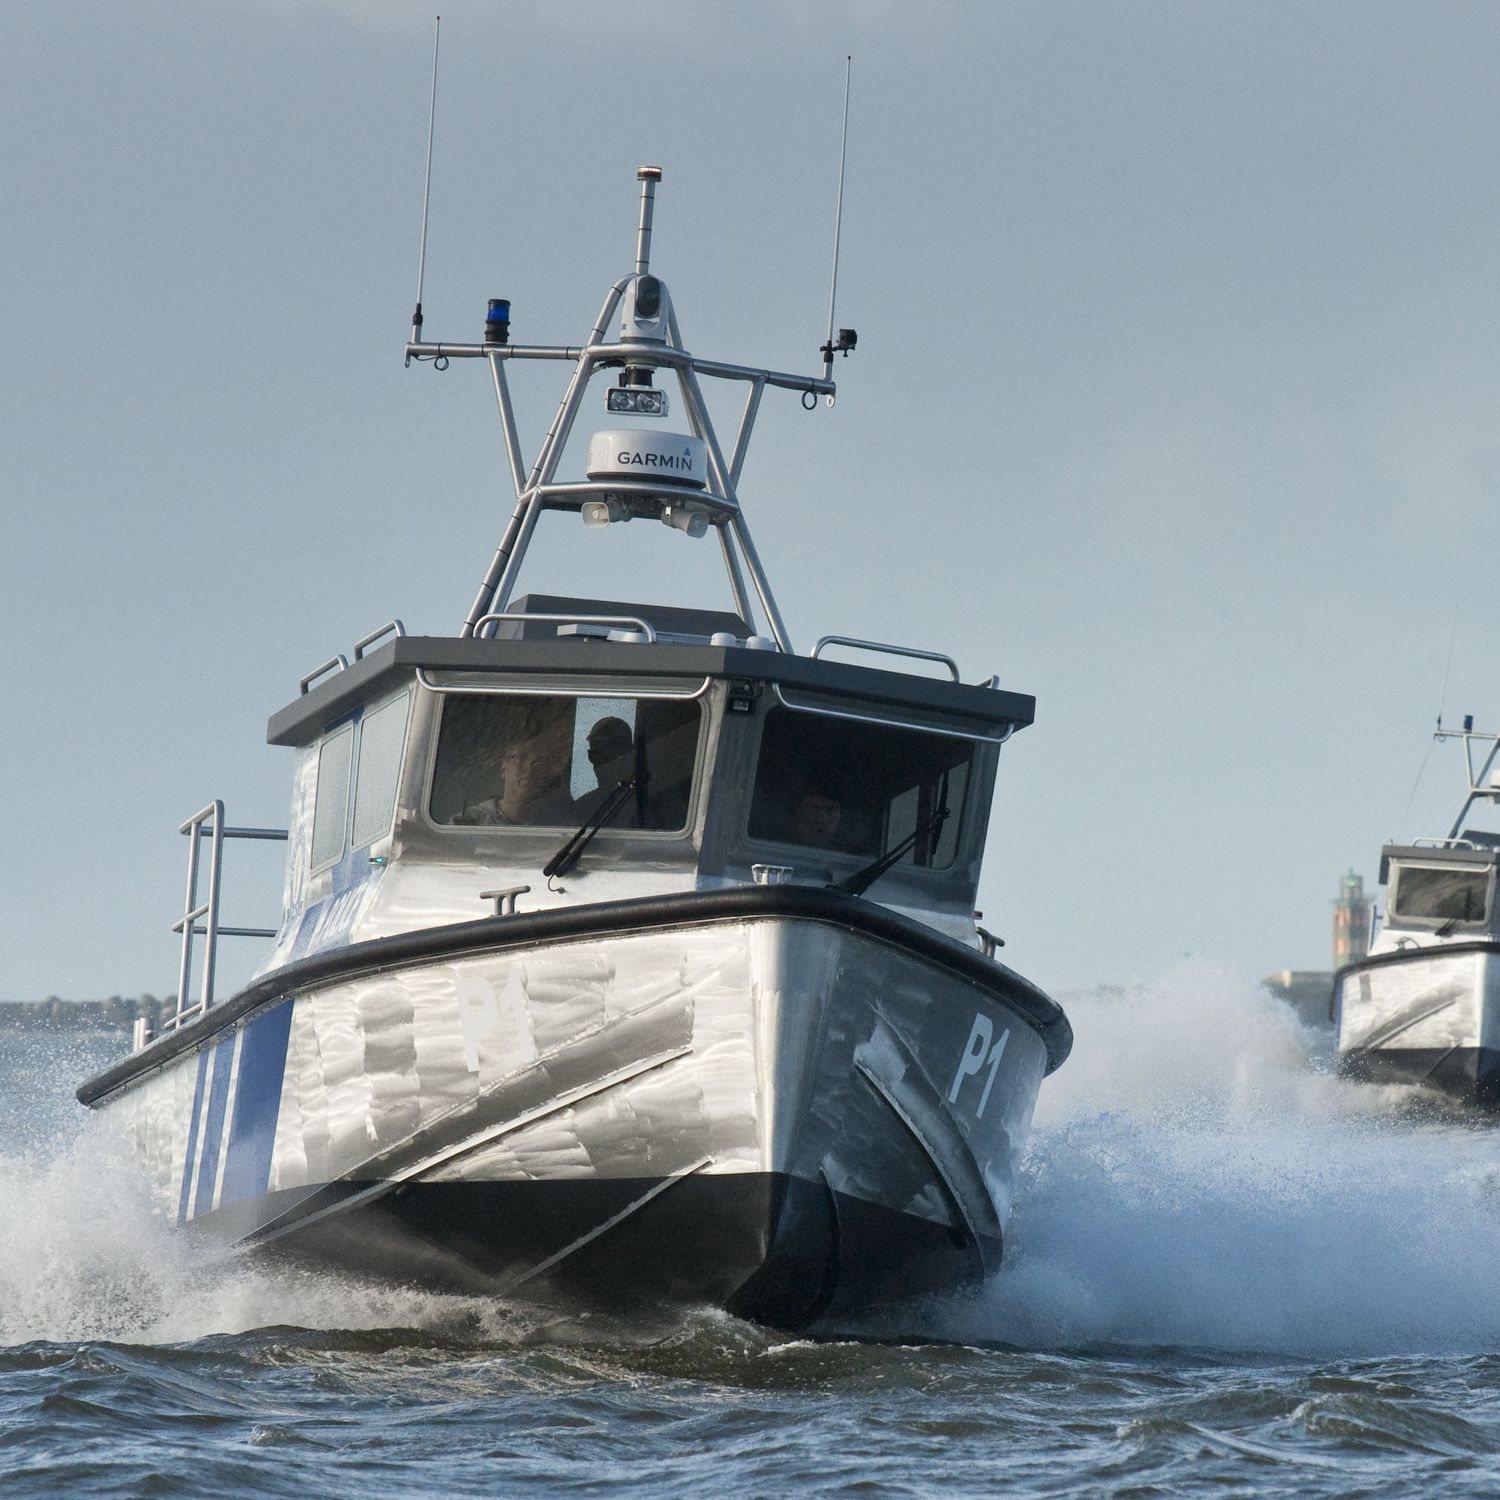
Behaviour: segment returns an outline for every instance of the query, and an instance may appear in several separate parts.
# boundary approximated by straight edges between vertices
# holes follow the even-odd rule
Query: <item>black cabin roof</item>
[[[309,743],[348,712],[426,667],[429,671],[631,677],[744,679],[877,702],[917,715],[941,714],[992,726],[1031,724],[1035,713],[1034,696],[830,660],[737,646],[624,642],[585,637],[542,639],[493,639],[399,636],[325,679],[270,717],[266,739],[272,744],[294,746]]]

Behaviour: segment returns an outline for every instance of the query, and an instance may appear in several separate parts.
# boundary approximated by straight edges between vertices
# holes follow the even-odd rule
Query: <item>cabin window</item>
[[[346,725],[323,741],[319,749],[311,857],[311,868],[316,871],[337,861],[343,851],[348,809],[350,773],[352,761],[353,726]]]
[[[766,715],[750,810],[749,837],[873,858],[909,841],[902,863],[939,868],[953,863],[974,750],[972,741],[915,730],[860,722],[812,712],[774,708]]]
[[[620,829],[678,830],[687,823],[702,715],[698,701],[557,695],[531,696],[451,693],[445,697],[429,806],[434,822],[457,826],[523,826],[573,828],[605,812],[605,826]]]
[[[1399,865],[1397,869],[1390,911],[1394,918],[1425,922],[1450,923],[1481,923],[1485,920],[1490,871],[1475,868]]]
[[[409,694],[403,693],[364,716],[361,726],[357,772],[355,776],[351,848],[362,848],[389,832],[393,820],[408,714]]]

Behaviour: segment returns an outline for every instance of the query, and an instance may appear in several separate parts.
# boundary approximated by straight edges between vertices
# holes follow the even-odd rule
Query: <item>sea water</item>
[[[1250,981],[1188,963],[1151,986],[1066,997],[1078,1040],[1072,1059],[1044,1087],[1002,1271],[987,1287],[900,1310],[819,1340],[786,1338],[708,1310],[622,1319],[410,1292],[236,1261],[204,1262],[156,1220],[136,1174],[70,1092],[75,1082],[122,1051],[119,1039],[0,1035],[0,1495],[235,1496],[555,1495],[1496,1496],[1500,1479],[1500,1132],[1408,1091],[1353,1085],[1331,1075],[1326,1042]]]

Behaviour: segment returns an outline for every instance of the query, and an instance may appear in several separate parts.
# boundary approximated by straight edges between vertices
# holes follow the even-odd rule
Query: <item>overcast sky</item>
[[[487,297],[509,295],[518,340],[578,342],[632,255],[639,162],[663,165],[652,266],[671,286],[688,346],[707,357],[812,369],[826,319],[844,56],[855,65],[838,320],[861,334],[832,412],[768,394],[741,496],[797,645],[834,632],[931,647],[1038,699],[1037,721],[1006,749],[980,900],[1013,965],[1049,988],[1151,979],[1191,952],[1248,974],[1328,964],[1330,903],[1346,867],[1374,876],[1383,839],[1444,832],[1463,789],[1456,746],[1426,752],[1438,710],[1500,729],[1496,588],[1500,299],[1500,8],[1486,4],[1004,3],[448,2],[444,22],[425,303],[431,337],[477,338]],[[309,669],[395,615],[416,633],[460,626],[512,502],[484,371],[402,368],[416,275],[434,4],[397,0],[6,0],[0,7],[0,249],[9,331],[0,379],[0,580],[9,645],[0,893],[0,998],[172,990],[186,815],[220,795],[233,822],[285,825],[291,753],[264,746],[264,725]],[[611,579],[612,538],[555,520],[522,587],[664,594],[696,544],[666,531]],[[550,419],[558,367],[518,370],[529,451]]]

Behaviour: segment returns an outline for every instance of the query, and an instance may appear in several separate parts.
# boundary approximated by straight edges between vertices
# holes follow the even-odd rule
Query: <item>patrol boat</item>
[[[1500,736],[1476,734],[1468,715],[1461,730],[1437,730],[1437,738],[1463,740],[1468,781],[1466,798],[1446,836],[1383,846],[1379,877],[1387,892],[1385,919],[1368,955],[1341,968],[1333,977],[1338,1066],[1347,1075],[1373,1081],[1425,1085],[1466,1104],[1492,1109],[1500,1106],[1500,917],[1495,896],[1500,833],[1463,827],[1475,807],[1500,801]]]
[[[289,829],[235,828],[217,801],[192,817],[176,1014],[77,1095],[120,1123],[176,1221],[224,1243],[296,1254],[443,1289],[596,1301],[691,1299],[785,1328],[985,1276],[999,1264],[1017,1166],[1042,1078],[1068,1056],[1072,1033],[1059,1005],[1000,962],[973,909],[1000,748],[1034,717],[1032,696],[967,682],[945,654],[833,635],[796,654],[740,510],[738,484],[759,403],[767,388],[831,399],[833,359],[856,346],[853,330],[830,331],[820,378],[699,359],[684,346],[667,286],[648,267],[657,168],[641,168],[635,269],[615,282],[581,347],[510,343],[508,301],[489,302],[482,343],[424,342],[418,302],[407,362],[479,361],[493,382],[517,505],[457,637],[416,637],[394,619],[310,673],[269,724],[268,742],[295,752]],[[514,593],[537,522],[560,513],[591,528],[658,523],[721,550],[732,607],[716,612],[644,603]],[[227,840],[286,838],[285,912],[276,930],[227,926],[217,892]],[[573,375],[531,470],[519,447],[508,376],[515,361],[569,361]],[[246,934],[271,940],[253,979],[225,1000],[212,987],[219,939]],[[737,384],[746,396],[732,447],[722,447],[700,390],[704,377]],[[600,375],[609,385],[580,479],[562,479],[564,451]],[[667,431],[674,382],[686,430]]]

